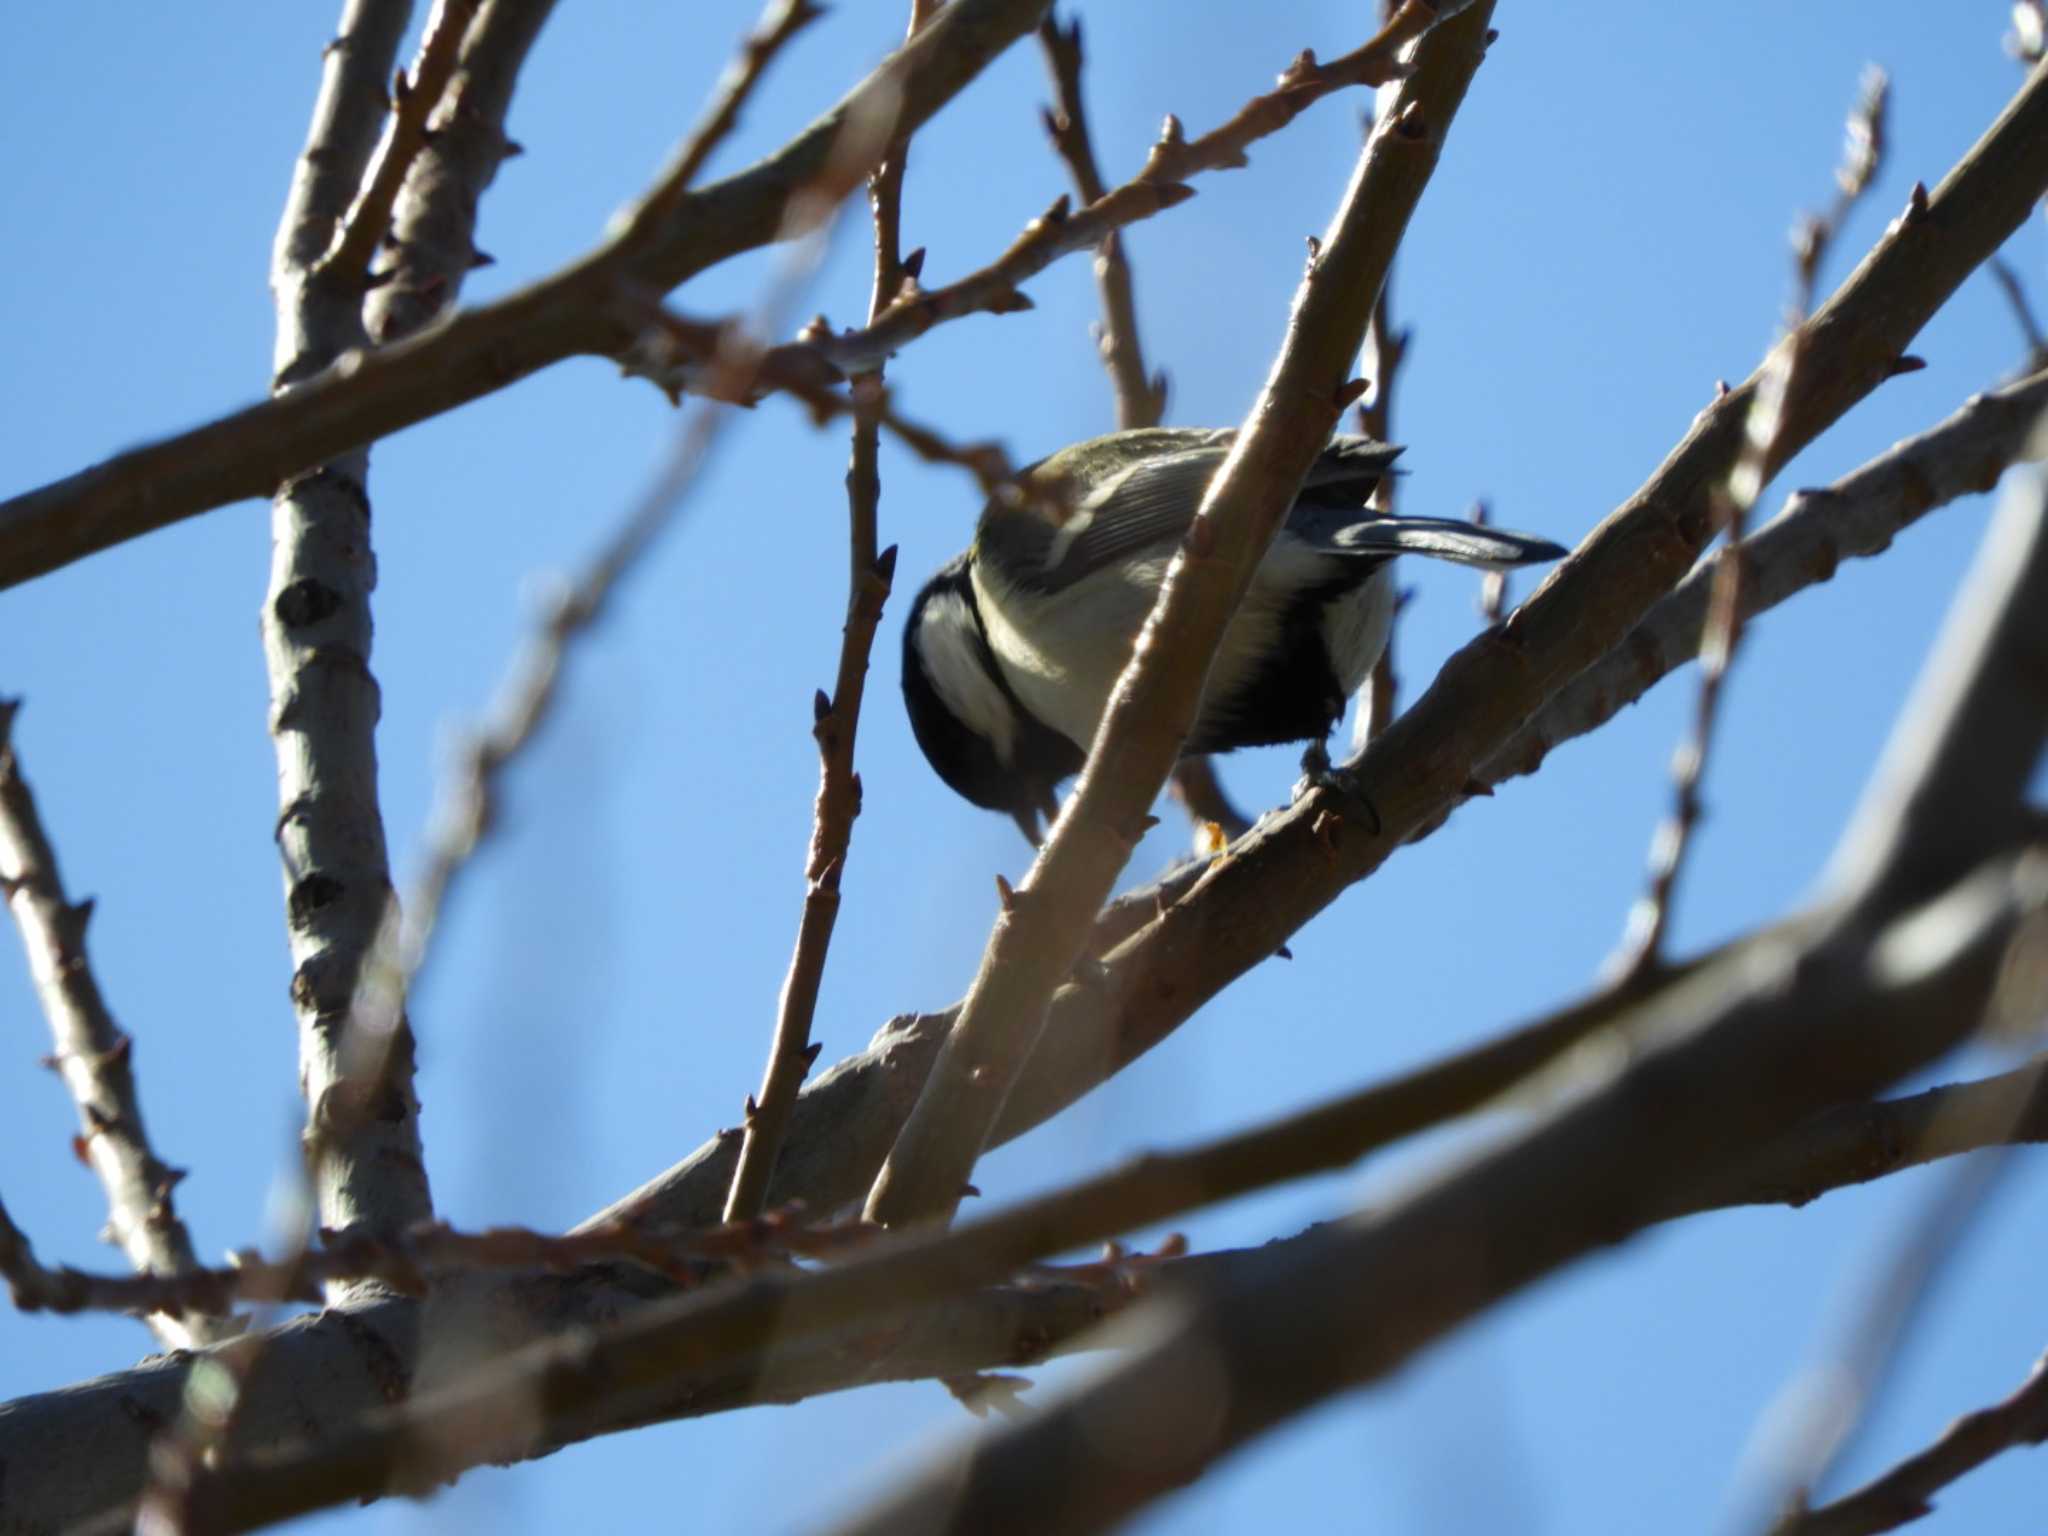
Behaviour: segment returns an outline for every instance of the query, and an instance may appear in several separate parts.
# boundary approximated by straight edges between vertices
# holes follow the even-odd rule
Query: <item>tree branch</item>
[[[1127,912],[1146,926],[1106,954],[1086,1005],[1111,1017],[1121,1039],[1163,1033],[1276,949],[1350,884],[1371,874],[1397,846],[1443,818],[1468,794],[1475,774],[1575,675],[1619,645],[1653,604],[1691,568],[1709,526],[1709,498],[1736,461],[1753,382],[1710,405],[1665,463],[1497,630],[1482,635],[1452,657],[1428,692],[1349,766],[1352,794],[1317,788],[1263,823],[1185,889],[1141,894],[1146,905]],[[1885,379],[1917,328],[2027,215],[2048,181],[2048,67],[2042,67],[1931,197],[1914,201],[1832,299],[1807,324],[1808,363],[1790,400],[1776,461],[1797,450]],[[1380,817],[1378,833],[1352,812],[1360,798]]]
[[[893,581],[897,547],[878,553],[879,427],[874,414],[860,411],[860,396],[881,397],[880,371],[855,383],[856,411],[847,481],[849,516],[849,593],[833,692],[815,697],[813,733],[819,750],[820,776],[805,874],[807,887],[796,942],[778,1004],[778,1015],[759,1093],[746,1101],[741,1149],[722,1215],[728,1224],[759,1215],[803,1080],[818,1053],[809,1036],[840,902],[840,882],[861,800],[861,784],[853,766],[857,730],[874,636]],[[875,251],[870,320],[889,303],[907,278],[900,250],[901,197],[908,147],[900,144],[876,171],[869,186]],[[908,30],[912,37],[930,17],[929,0],[913,0]]]
[[[13,585],[112,545],[230,502],[269,494],[291,477],[574,355],[627,356],[639,330],[618,317],[620,284],[663,292],[712,265],[780,238],[789,199],[818,182],[848,121],[873,121],[886,104],[897,136],[912,134],[1011,42],[1033,27],[1047,0],[954,0],[918,38],[897,51],[832,109],[775,153],[726,179],[677,198],[671,215],[624,245],[616,238],[536,284],[374,353],[351,352],[310,386],[123,454],[0,504],[0,584]],[[353,175],[326,215],[304,260],[322,253],[359,177]],[[839,170],[855,181],[883,156],[888,144],[877,141],[864,162],[851,158]],[[361,78],[379,82],[386,77],[394,40],[382,68]],[[371,51],[365,43],[339,52],[343,60]]]
[[[313,386],[122,453],[68,477],[0,502],[0,589],[43,574],[97,551],[235,501],[269,495],[287,478],[578,354],[630,359],[640,339],[640,318],[622,318],[618,290],[664,293],[715,264],[783,237],[786,206],[826,174],[850,188],[886,154],[889,137],[862,134],[861,152],[834,161],[834,145],[847,125],[886,121],[906,140],[1013,40],[1034,26],[1047,0],[953,0],[919,36],[885,61],[830,111],[769,157],[721,182],[679,195],[667,217],[643,222],[537,283],[374,354],[348,353]],[[935,293],[905,295],[874,327],[813,345],[818,358],[845,373],[872,366],[936,324],[969,313],[1026,306],[1014,283],[1124,225],[1184,200],[1188,190],[1160,177],[1241,163],[1242,142],[1280,126],[1328,91],[1380,77],[1393,65],[1383,37],[1326,68],[1298,61],[1274,108],[1259,97],[1227,125],[1193,144],[1161,142],[1140,178],[1071,217],[1062,203],[1031,225],[994,266]],[[530,38],[548,8],[541,0],[495,0],[511,14],[495,30]],[[330,212],[316,256],[346,204],[346,195]],[[472,36],[493,30],[493,6],[487,5]],[[455,89],[466,94],[473,83],[459,71]],[[1429,20],[1423,5],[1403,27]]]
[[[291,997],[299,1028],[301,1086],[309,1108],[305,1147],[322,1225],[343,1228],[362,1223],[394,1229],[431,1217],[432,1208],[418,1136],[410,1030],[403,1018],[367,1053],[341,1031],[392,890],[378,794],[374,731],[381,703],[370,665],[375,558],[371,548],[367,452],[357,448],[284,485],[273,504],[273,563],[261,618],[281,800],[277,825],[293,971]],[[384,107],[359,93],[389,75],[389,57],[370,75],[364,45],[350,42],[331,51],[302,164],[319,168],[311,183],[295,183],[278,234],[272,280],[277,305],[276,390],[287,394],[344,354],[369,344],[362,317],[363,271],[324,258],[349,246],[346,232],[329,241],[321,208],[341,191],[320,178],[362,177],[367,150],[360,118]],[[396,38],[409,8],[383,0],[348,0],[342,34]],[[445,55],[460,27],[444,0],[427,39],[439,51],[430,75],[446,81]],[[432,109],[431,100],[408,109],[417,117]]]
[[[341,283],[367,286],[376,245],[391,231],[394,207],[415,160],[428,144],[428,119],[440,103],[455,72],[460,48],[474,15],[475,0],[448,0],[436,7],[413,71],[396,75],[387,131],[330,248],[313,265],[320,275]]]
[[[1990,491],[2012,463],[2043,452],[2032,440],[2037,421],[2048,406],[2048,372],[1972,398],[1937,426],[1902,442],[1827,487],[1794,492],[1776,518],[1745,540],[1744,617],[1753,618],[1817,583],[1831,579],[1844,559],[1869,557],[1884,552],[1900,531],[1960,497]],[[1623,642],[1565,686],[1484,765],[1477,777],[1490,787],[1536,770],[1555,747],[1597,728],[1697,654],[1704,630],[1711,572],[1697,568],[1653,607]]]
[[[484,0],[464,37],[454,77],[443,94],[441,111],[430,121],[428,141],[413,160],[396,205],[388,243],[395,256],[378,274],[367,302],[367,330],[378,343],[388,345],[416,332],[453,303],[467,275],[492,260],[476,246],[477,207],[503,161],[521,151],[504,131],[518,74],[553,7],[553,0]]]
[[[139,1273],[164,1277],[192,1270],[198,1263],[187,1228],[176,1212],[171,1191],[185,1174],[160,1160],[147,1136],[132,1067],[133,1039],[119,1028],[105,1002],[85,954],[85,933],[94,903],[68,901],[54,853],[21,768],[11,736],[20,701],[0,700],[0,889],[21,933],[33,981],[51,1030],[54,1048],[45,1063],[60,1075],[80,1114],[80,1131],[72,1150],[94,1172],[107,1196],[109,1235]],[[158,1313],[146,1319],[167,1348],[192,1348],[234,1335],[233,1323],[204,1314],[181,1317]]]
[[[1892,1530],[1932,1513],[1934,1495],[2003,1452],[2021,1445],[2039,1445],[2048,1439],[2048,1355],[2037,1361],[2024,1384],[2002,1403],[1960,1417],[1933,1444],[1860,1489],[1826,1505],[1808,1511],[1784,1527],[1785,1536],[1862,1536]]]
[[[1194,718],[1214,647],[1303,477],[1353,393],[1345,382],[1387,263],[1440,153],[1441,141],[1480,59],[1489,5],[1479,4],[1426,43],[1399,112],[1369,140],[1329,232],[1312,254],[1280,356],[1171,565],[1074,790],[1030,872],[999,919],[974,982],[928,1082],[869,1195],[869,1218],[889,1226],[951,1215],[1014,1083],[1041,1035],[1051,996],[1079,959],[1094,916],[1150,818],[1148,812]]]
[[[1909,834],[1817,913],[1737,950],[1675,1002],[1663,1038],[1611,1085],[1379,1214],[1355,1216],[1316,1234],[1252,1285],[1243,1276],[1166,1316],[1133,1358],[1022,1427],[967,1448],[845,1530],[1101,1530],[1316,1401],[1379,1377],[1488,1306],[1596,1247],[1617,1242],[1656,1218],[1658,1189],[1696,1185],[1737,1149],[1781,1135],[1823,1107],[1865,1097],[1970,1037],[1999,988],[2030,977],[2022,1011],[2044,1007],[2037,950],[2048,905],[2048,847],[2001,853],[1931,899],[1894,873],[1919,842]],[[2048,598],[2048,507],[2040,496],[2012,496],[2001,510],[1912,701],[1902,713],[1872,803],[1927,803],[1934,793],[2016,804],[2027,782],[2004,745],[1982,753],[1968,728],[1992,693],[2016,713],[2029,711],[2025,670]],[[1102,1425],[1134,1426],[1131,1445],[1106,1444]],[[1858,843],[1868,812],[1858,812],[1842,841]],[[2030,952],[2010,966],[2012,945],[2024,935]],[[1200,1386],[1186,1375],[1189,1360],[1202,1361]]]
[[[1747,580],[1744,537],[1747,518],[1760,496],[1785,423],[1785,404],[1797,385],[1804,352],[1804,322],[1810,312],[1819,270],[1841,224],[1867,191],[1882,161],[1889,82],[1882,69],[1867,67],[1857,102],[1849,115],[1843,159],[1835,174],[1837,196],[1825,217],[1803,215],[1794,229],[1795,294],[1784,335],[1759,373],[1744,430],[1742,450],[1727,482],[1712,498],[1716,533],[1725,539],[1713,562],[1694,711],[1689,734],[1672,759],[1673,806],[1653,837],[1647,890],[1631,911],[1622,946],[1613,963],[1622,971],[1658,965],[1671,920],[1677,884],[1703,813],[1700,789],[1706,772],[1726,680],[1743,633],[1745,613],[1742,590]]]
[[[1094,266],[1102,314],[1097,333],[1098,350],[1113,387],[1119,429],[1157,426],[1163,418],[1167,393],[1166,375],[1147,373],[1138,327],[1132,272],[1121,240],[1112,231],[1096,248]],[[1106,195],[1088,127],[1082,83],[1083,53],[1081,23],[1076,17],[1063,28],[1049,11],[1037,32],[1055,88],[1055,106],[1043,112],[1043,122],[1055,150],[1066,165],[1083,205],[1094,205]]]

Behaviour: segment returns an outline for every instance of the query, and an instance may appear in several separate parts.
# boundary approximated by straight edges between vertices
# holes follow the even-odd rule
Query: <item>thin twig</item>
[[[1148,375],[1138,328],[1132,271],[1120,237],[1111,232],[1096,248],[1094,266],[1102,314],[1096,330],[1099,354],[1112,383],[1119,428],[1128,429],[1156,426],[1163,419],[1168,389],[1165,373]],[[1076,17],[1063,28],[1050,10],[1037,31],[1054,85],[1055,105],[1042,114],[1051,143],[1067,167],[1084,206],[1099,202],[1106,194],[1089,131],[1082,85],[1083,52],[1081,21]]]
[[[1504,622],[1508,606],[1508,577],[1505,571],[1489,571],[1481,575],[1477,607],[1482,623],[1491,626]],[[1490,522],[1491,512],[1487,502],[1481,500],[1474,503],[1469,518],[1477,526],[1485,526]]]
[[[880,401],[882,385],[879,369],[852,382],[855,417],[847,482],[849,517],[849,596],[833,690],[814,699],[813,732],[819,752],[820,776],[805,872],[806,892],[793,953],[778,1002],[777,1019],[760,1088],[746,1103],[740,1152],[723,1214],[728,1224],[759,1215],[803,1079],[819,1052],[810,1033],[840,903],[840,884],[863,791],[852,763],[872,644],[893,580],[897,547],[878,552],[879,426],[874,414],[861,408],[864,400]],[[870,180],[870,195],[875,257],[870,317],[892,300],[907,278],[900,248],[901,198],[908,143],[894,149]],[[913,0],[908,30],[913,37],[930,15],[930,0]]]
[[[1120,237],[1112,232],[1096,248],[1094,264],[1101,314],[1094,330],[1098,353],[1111,382],[1119,430],[1157,426],[1163,420],[1169,385],[1164,371],[1148,375],[1138,325],[1132,269]],[[1051,144],[1067,168],[1083,204],[1094,204],[1106,195],[1088,125],[1082,81],[1084,58],[1081,21],[1075,17],[1064,28],[1050,11],[1037,31],[1055,91],[1055,105],[1041,114]],[[1169,791],[1186,809],[1194,825],[1196,853],[1210,856],[1249,828],[1251,821],[1230,799],[1210,757],[1199,755],[1181,758],[1172,770]]]
[[[1187,140],[1179,120],[1169,115],[1138,179],[1155,182],[1180,182],[1203,170],[1242,168],[1249,163],[1245,152],[1252,143],[1281,129],[1316,101],[1335,91],[1358,86],[1377,87],[1408,79],[1414,68],[1400,56],[1438,22],[1440,9],[1426,0],[1405,0],[1377,34],[1357,49],[1324,66],[1310,50],[1303,50],[1280,77],[1276,89],[1250,101],[1225,123],[1194,140]]]
[[[1888,78],[1875,66],[1865,71],[1858,99],[1849,116],[1843,160],[1836,172],[1837,197],[1826,217],[1803,216],[1794,231],[1795,291],[1782,336],[1762,370],[1745,425],[1744,447],[1720,495],[1711,537],[1718,533],[1726,539],[1716,559],[1707,620],[1700,652],[1700,677],[1690,734],[1672,760],[1674,807],[1653,838],[1649,886],[1630,914],[1621,950],[1609,964],[1622,971],[1653,967],[1660,961],[1671,921],[1674,893],[1703,810],[1700,794],[1726,679],[1743,630],[1744,535],[1746,518],[1760,496],[1787,425],[1786,406],[1796,384],[1820,266],[1849,212],[1869,187],[1882,161]]]
[[[864,385],[857,400],[852,388],[840,389],[836,370],[820,366],[814,352],[803,341],[762,349],[744,373],[705,371],[702,364],[733,344],[736,326],[691,319],[642,295],[637,310],[644,318],[640,354],[632,368],[661,382],[677,357],[689,358],[693,391],[708,400],[744,402],[768,392],[787,393],[800,402],[818,427],[836,420],[868,418],[924,462],[961,468],[973,475],[983,495],[1030,495],[1029,487],[1021,485],[1000,442],[957,444],[934,428],[899,411],[886,386]],[[813,321],[810,331],[820,331],[822,323]]]
[[[1989,491],[2012,464],[2043,451],[2030,441],[2048,401],[2048,371],[1994,391],[1976,394],[1937,426],[1901,442],[1828,486],[1794,492],[1774,519],[1744,541],[1745,579],[1740,597],[1747,622],[1813,585],[1833,578],[1844,560],[1874,556],[1886,550],[1903,529],[1963,496]],[[1644,617],[1624,641],[1561,690],[1485,764],[1476,777],[1490,787],[1536,770],[1555,747],[1595,729],[1700,653],[1713,577],[1711,567],[1698,567]]]
[[[2019,1389],[2001,1403],[1962,1416],[1925,1450],[1903,1461],[1872,1482],[1838,1500],[1808,1511],[1785,1528],[1787,1536],[1868,1536],[1907,1525],[1933,1512],[1933,1496],[2008,1449],[2048,1442],[2048,1355],[2042,1356]]]
[[[94,903],[68,901],[54,851],[19,763],[12,735],[20,701],[0,700],[0,889],[21,933],[32,979],[52,1033],[53,1050],[44,1061],[62,1079],[77,1108],[81,1125],[72,1150],[97,1175],[108,1204],[107,1234],[140,1273],[165,1277],[189,1271],[198,1263],[187,1228],[175,1211],[172,1191],[185,1173],[162,1162],[147,1136],[132,1068],[133,1039],[119,1028],[105,1002],[86,955],[85,938]],[[155,1314],[146,1321],[168,1348],[192,1348],[232,1335],[235,1326],[221,1317]]]
[[[978,313],[1004,314],[1031,309],[1033,303],[1018,286],[1067,254],[1096,247],[1120,230],[1184,202],[1195,194],[1184,181],[1195,174],[1243,166],[1245,146],[1286,126],[1307,107],[1336,90],[1400,78],[1406,71],[1395,56],[1433,23],[1437,12],[1423,0],[1405,0],[1400,13],[1372,42],[1325,67],[1306,52],[1297,57],[1274,90],[1255,98],[1223,126],[1194,141],[1186,141],[1173,117],[1138,175],[1076,209],[1069,196],[1061,195],[991,263],[939,289],[909,289],[864,328],[834,336],[824,330],[802,343],[814,369],[820,362],[847,374],[874,367],[937,325]],[[772,356],[762,372],[764,381],[777,380],[782,359]],[[686,374],[671,381],[697,389]]]
[[[315,265],[318,277],[359,285],[368,284],[370,265],[378,245],[390,231],[394,206],[415,160],[429,142],[428,123],[454,75],[460,49],[475,13],[476,0],[438,0],[412,70],[395,75],[387,128],[375,158],[332,244]]]
[[[237,1305],[321,1304],[326,1286],[340,1280],[375,1279],[399,1295],[419,1300],[445,1279],[487,1270],[533,1270],[565,1275],[592,1265],[627,1263],[687,1288],[701,1283],[715,1268],[756,1268],[795,1260],[842,1259],[873,1241],[880,1230],[855,1222],[807,1223],[798,1212],[782,1212],[712,1229],[608,1222],[559,1236],[511,1227],[464,1233],[437,1223],[394,1235],[321,1231],[316,1244],[271,1260],[252,1250],[235,1254],[229,1265],[170,1274],[100,1275],[64,1266],[50,1269],[37,1262],[27,1240],[0,1205],[0,1269],[19,1311],[61,1314],[99,1313],[225,1316]]]
[[[523,151],[504,131],[519,74],[554,6],[555,0],[486,0],[464,36],[457,67],[442,106],[428,123],[428,142],[414,158],[393,211],[385,263],[378,269],[365,306],[367,330],[379,346],[389,346],[418,332],[453,306],[470,274],[495,260],[475,244],[478,209],[502,165]]]
[[[660,226],[673,217],[678,203],[696,182],[709,158],[737,124],[741,112],[770,63],[798,31],[825,13],[809,0],[768,0],[768,6],[715,86],[711,101],[649,190],[625,216],[621,238],[623,243],[636,243],[654,239]]]
[[[1900,1229],[1837,1349],[1827,1358],[1795,1373],[1765,1411],[1764,1418],[1781,1426],[1769,1454],[1776,1488],[1765,1497],[1772,1536],[1789,1536],[1800,1528],[1812,1494],[1844,1458],[1895,1372],[1901,1350],[1913,1328],[1924,1319],[1936,1279],[1954,1260],[2006,1164],[2005,1146],[1949,1169],[1935,1186],[1922,1192],[1918,1211]]]
[[[2000,256],[1993,256],[1988,263],[1989,269],[2005,294],[2023,338],[2027,354],[2025,372],[2036,372],[2048,366],[2048,340],[2034,314],[2023,284],[2017,272]]]
[[[1859,1185],[1909,1169],[1985,1149],[2048,1142],[2048,1057],[1989,1078],[1940,1086],[1907,1096],[1827,1110],[1749,1156],[1690,1187],[1673,1189],[1659,1207],[1662,1219],[1745,1205],[1803,1206],[1829,1192]]]

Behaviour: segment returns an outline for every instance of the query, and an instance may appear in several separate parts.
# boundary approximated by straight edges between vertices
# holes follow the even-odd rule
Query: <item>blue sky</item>
[[[575,1222],[732,1122],[756,1080],[797,915],[814,777],[809,698],[831,676],[843,600],[843,439],[775,400],[732,421],[697,497],[572,663],[563,710],[512,779],[504,825],[454,906],[414,1014],[436,1203],[457,1224]],[[1936,181],[2017,87],[1999,7],[1860,0],[1680,7],[1503,4],[1500,31],[1402,253],[1394,302],[1417,335],[1396,407],[1407,509],[1457,515],[1484,496],[1501,522],[1574,542],[1648,474],[1714,390],[1762,355],[1788,290],[1787,227],[1829,194],[1844,113],[1867,61],[1893,71],[1892,156],[1829,268],[1839,278],[1921,179]],[[75,893],[99,896],[92,957],[137,1052],[146,1112],[203,1252],[257,1241],[299,1122],[258,617],[269,556],[265,507],[229,507],[0,595],[0,691],[27,699],[16,737]],[[1657,1232],[1551,1280],[1403,1372],[1276,1435],[1140,1523],[1179,1536],[1315,1518],[1358,1532],[1728,1528],[1752,1431],[1793,1365],[1822,1347],[1933,1182],[1922,1174],[1792,1211],[1725,1214]],[[269,245],[334,18],[324,6],[87,4],[0,11],[0,198],[12,228],[0,305],[0,478],[11,493],[258,396],[270,371]],[[979,1187],[1004,1199],[1423,1062],[1578,993],[1611,949],[1636,891],[1693,684],[1689,674],[1390,863],[1136,1069],[981,1169]],[[373,458],[383,798],[396,868],[411,870],[451,729],[482,712],[532,614],[536,584],[591,552],[667,452],[677,419],[655,391],[582,360],[378,445]],[[1980,501],[1951,507],[1754,628],[1739,663],[1675,928],[1680,950],[1720,939],[1801,899],[1852,803],[1985,521]],[[827,1062],[854,1051],[894,1012],[948,1003],[964,990],[994,911],[993,873],[1021,874],[1027,851],[1008,822],[951,797],[917,756],[895,695],[901,598],[966,540],[978,503],[970,481],[885,450],[882,538],[903,548],[859,744],[866,795],[817,1027]],[[330,1516],[360,1531],[613,1524],[673,1510],[704,1530],[802,1531],[968,1421],[938,1387],[901,1387],[649,1431],[468,1479],[434,1503]],[[584,251],[690,120],[752,6],[563,5],[523,78],[510,129],[526,147],[484,202],[472,299],[500,294]],[[1304,256],[1350,171],[1363,96],[1328,100],[1130,239],[1149,358],[1171,375],[1174,424],[1235,423],[1263,380]],[[1330,57],[1362,39],[1366,4],[1084,6],[1097,149],[1111,179],[1134,171],[1165,112],[1200,132],[1264,87],[1303,45]],[[962,440],[1000,437],[1020,461],[1112,426],[1085,257],[1032,281],[1033,312],[946,326],[892,368],[901,407]],[[1944,1284],[1848,1474],[1865,1476],[2019,1382],[2048,1324],[2038,1274],[2048,1186],[2024,1163]],[[904,220],[933,284],[980,266],[1066,185],[1036,123],[1048,90],[1035,46],[1010,52],[916,144]],[[98,1191],[66,1150],[72,1125],[21,961],[0,945],[0,1194],[48,1259],[105,1267]],[[2009,372],[2021,346],[2000,294],[1976,277],[1915,345],[1929,368],[1888,385],[1781,476],[1774,494],[1835,477]],[[778,144],[880,57],[901,30],[899,6],[844,0],[776,64],[714,174]],[[1446,1152],[1436,1143],[1182,1222],[1199,1247],[1262,1242],[1395,1188]],[[0,1316],[0,1398],[124,1366],[148,1347],[136,1325]],[[1418,568],[1398,644],[1407,698],[1477,623],[1469,574]],[[2021,1453],[1950,1492],[1935,1531],[2035,1531],[2045,1464]],[[866,304],[867,241],[849,224],[803,303],[847,325]],[[773,258],[755,255],[703,276],[679,301],[702,315],[752,302]],[[1225,778],[1249,806],[1286,795],[1289,753],[1233,758]],[[1181,855],[1185,832],[1172,818],[1137,851],[1133,879]],[[2039,220],[2007,252],[2048,303]]]

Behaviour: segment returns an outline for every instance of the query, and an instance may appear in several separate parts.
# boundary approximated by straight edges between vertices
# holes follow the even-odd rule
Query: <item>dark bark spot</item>
[[[334,877],[315,873],[302,878],[293,885],[288,898],[288,916],[293,929],[302,929],[310,925],[315,915],[322,909],[340,899],[344,891],[343,883]]]
[[[304,578],[289,585],[280,592],[274,602],[274,611],[279,621],[289,629],[317,623],[329,617],[341,607],[344,600],[341,594],[325,584],[311,578]]]

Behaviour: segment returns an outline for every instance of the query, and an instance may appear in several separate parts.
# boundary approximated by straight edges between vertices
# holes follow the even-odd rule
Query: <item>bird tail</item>
[[[1499,571],[1559,559],[1569,552],[1554,542],[1529,535],[1455,519],[1399,516],[1369,519],[1351,524],[1335,533],[1327,547],[1333,552],[1388,557],[1397,554],[1417,554]]]
[[[1300,500],[1316,507],[1362,508],[1380,479],[1393,472],[1392,463],[1403,451],[1403,447],[1385,444],[1360,435],[1346,434],[1335,437],[1318,457],[1306,476]]]

